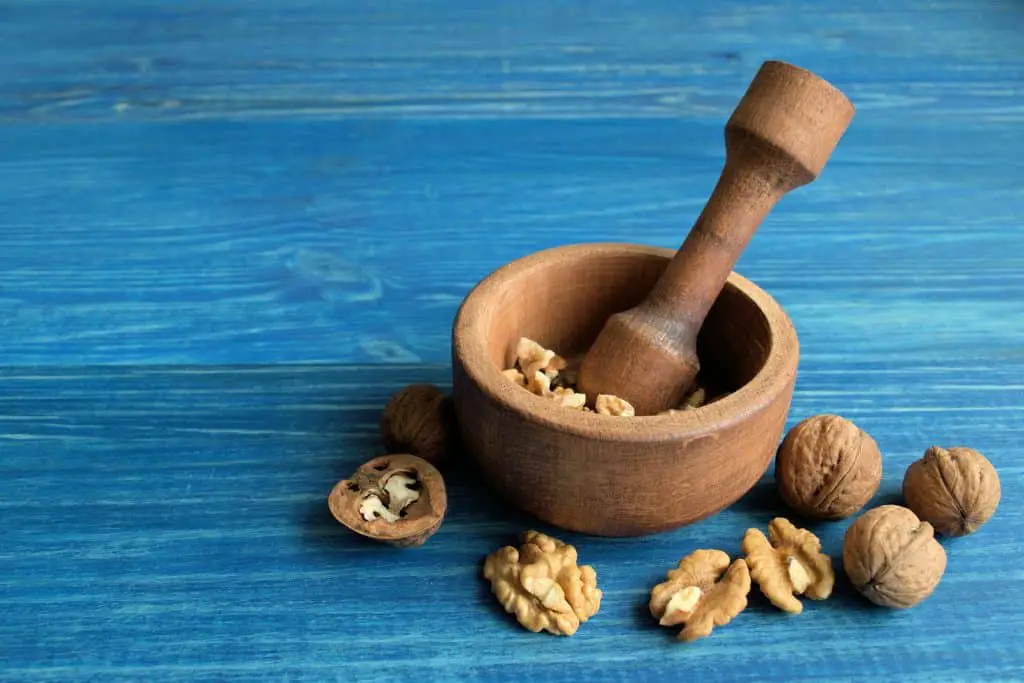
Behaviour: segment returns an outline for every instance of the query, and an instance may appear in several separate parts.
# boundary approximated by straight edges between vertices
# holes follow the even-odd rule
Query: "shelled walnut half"
[[[484,577],[491,582],[492,592],[507,612],[514,614],[523,627],[535,633],[543,630],[556,635],[571,635],[599,610],[602,594],[596,583],[596,571],[589,565],[578,566],[577,550],[572,546],[534,530],[529,530],[522,535],[520,548],[505,546],[486,557],[483,570]]]
[[[819,539],[806,529],[799,529],[782,517],[771,520],[769,524],[769,537],[765,536],[759,529],[753,528],[747,530],[742,543],[742,547],[753,578],[758,584],[763,594],[778,608],[794,614],[799,614],[803,607],[795,595],[803,595],[816,600],[827,599],[833,590],[835,579],[830,557],[822,553]]]
[[[420,546],[440,527],[446,513],[447,502],[445,485],[439,471],[422,458],[407,454],[393,454],[375,458],[361,465],[352,476],[337,483],[329,494],[328,506],[335,519],[355,533],[402,548]]]
[[[678,638],[688,642],[710,635],[715,626],[726,625],[745,609],[750,588],[750,574],[746,563],[742,558],[730,563],[729,555],[719,550],[699,549],[682,559],[674,570],[669,572],[666,580],[652,589],[649,605],[650,613],[663,626],[685,625]]]

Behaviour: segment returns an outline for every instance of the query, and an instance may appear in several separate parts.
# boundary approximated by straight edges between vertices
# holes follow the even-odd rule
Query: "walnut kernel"
[[[599,394],[596,399],[595,404],[595,409],[597,413],[605,415],[616,416],[631,417],[635,415],[634,407],[628,402],[623,399],[613,395]]]
[[[652,589],[649,605],[650,613],[663,626],[685,625],[678,638],[688,642],[710,635],[715,626],[724,626],[745,609],[750,588],[750,575],[746,562],[741,558],[731,563],[727,554],[719,550],[700,549],[681,559],[676,568],[668,573],[666,581],[659,584]]]
[[[530,377],[539,371],[556,373],[566,367],[567,363],[552,350],[546,349],[537,342],[524,337],[519,340],[516,348],[517,364],[519,369],[526,377]]]
[[[903,484],[903,494],[908,507],[921,519],[928,522],[942,535],[956,537],[973,533],[993,515],[1000,501],[1001,491],[999,476],[991,462],[978,452],[966,447],[952,447],[948,449],[934,446],[929,448],[921,459],[910,465],[905,474]]]
[[[784,502],[800,514],[812,519],[833,520],[848,517],[863,507],[877,491],[881,480],[882,466],[881,454],[873,438],[849,420],[836,415],[823,414],[810,417],[797,424],[789,431],[778,449],[775,466],[775,474],[779,493]]]
[[[450,398],[439,388],[430,384],[412,384],[395,393],[387,402],[380,421],[380,430],[385,449],[395,453],[410,453],[436,465],[449,453],[455,438],[455,425],[454,410]]]
[[[447,500],[444,482],[439,472],[428,461],[409,454],[393,454],[375,458],[360,466],[352,476],[337,483],[328,496],[328,506],[335,519],[354,532],[372,539],[405,548],[421,545],[440,528],[446,513]]]
[[[767,538],[758,528],[747,529],[742,545],[752,577],[758,584],[762,592],[776,607],[790,613],[799,614],[803,607],[795,595],[803,595],[816,600],[826,599],[831,595],[835,579],[830,557],[822,553],[819,539],[807,530],[798,528],[784,518],[775,518],[769,524],[769,534]]]
[[[602,594],[596,583],[596,573],[590,565],[579,566],[575,547],[533,530],[522,533],[520,549],[506,545],[487,557],[483,569],[484,577],[491,582],[492,592],[508,613],[514,614],[521,625],[532,632],[546,631],[553,634],[570,636],[599,610]]]
[[[945,571],[947,560],[945,550],[933,537],[933,527],[927,522],[923,522],[909,509],[894,505],[883,505],[868,511],[853,522],[846,532],[843,547],[843,566],[854,587],[869,600],[877,605],[895,608],[909,608],[921,602],[933,593]]]
[[[502,374],[516,384],[539,396],[551,398],[561,406],[577,410],[583,410],[586,403],[586,395],[575,391],[575,369],[569,367],[568,362],[553,351],[528,338],[522,337],[518,342],[516,348],[516,359],[514,367],[503,370]]]

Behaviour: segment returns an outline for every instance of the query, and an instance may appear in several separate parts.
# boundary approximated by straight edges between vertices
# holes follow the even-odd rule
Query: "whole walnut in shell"
[[[386,405],[380,420],[380,430],[384,445],[389,452],[413,454],[433,464],[439,463],[450,451],[454,439],[455,429],[454,410],[450,399],[442,390],[431,384],[412,384],[395,393]]]
[[[934,446],[927,450],[922,458],[910,465],[905,474],[903,485],[903,494],[908,507],[919,517],[928,522],[941,534],[952,537],[963,536],[974,532],[994,514],[1000,500],[1001,492],[999,476],[991,462],[978,452],[966,447],[943,448]]]
[[[843,547],[843,562],[844,570],[856,589],[869,600],[877,605],[894,608],[908,608],[918,604],[933,593],[945,571],[947,560],[945,549],[934,539],[932,525],[922,521],[909,509],[894,505],[883,505],[869,511],[853,522],[845,535]]]
[[[779,493],[785,503],[808,519],[834,520],[848,517],[862,508],[876,492],[881,481],[882,467],[881,454],[873,438],[850,421],[837,415],[823,414],[810,417],[795,425],[787,434],[776,454],[775,473]]]

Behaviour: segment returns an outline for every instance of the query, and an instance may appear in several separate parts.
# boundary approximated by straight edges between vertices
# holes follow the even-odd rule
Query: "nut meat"
[[[539,396],[551,398],[562,407],[578,410],[585,410],[586,395],[575,391],[573,385],[575,381],[575,370],[568,367],[568,362],[549,349],[528,338],[524,337],[519,339],[516,349],[516,361],[514,367],[503,370],[503,375],[518,385]]]
[[[910,509],[894,505],[883,505],[869,511],[854,521],[845,534],[843,548],[843,565],[846,573],[857,590],[874,604],[894,608],[908,608],[921,602],[933,593],[945,571],[947,560],[945,550],[933,537],[933,529],[929,523],[920,521]]]
[[[882,465],[881,454],[873,438],[848,420],[839,416],[825,414],[810,417],[797,424],[788,432],[777,453],[775,471],[779,493],[785,503],[799,513],[811,519],[832,520],[849,517],[864,506],[876,492],[881,481]]]
[[[635,416],[635,411],[633,406],[625,400],[613,395],[599,394],[596,399],[595,404],[596,412],[603,415],[631,417]]]
[[[590,565],[577,566],[577,550],[572,546],[531,529],[522,535],[520,548],[504,546],[487,557],[483,570],[484,577],[491,582],[492,592],[508,613],[514,614],[521,625],[532,632],[546,631],[553,634],[570,636],[599,610],[602,592],[596,585],[596,573]]]
[[[328,506],[335,519],[355,533],[399,547],[407,548],[422,545],[440,527],[445,515],[447,502],[445,486],[441,475],[431,464],[420,458],[407,454],[393,454],[375,458],[360,466],[352,476],[337,483],[328,496]]]
[[[596,397],[594,410],[587,406],[586,394],[577,392],[575,388],[577,370],[552,350],[546,348],[532,339],[523,337],[518,340],[515,351],[516,359],[514,366],[502,371],[503,375],[512,382],[538,396],[549,398],[562,407],[584,412],[596,412],[603,415],[631,417],[635,415],[634,407],[621,398],[611,395],[600,395]]]
[[[652,588],[649,606],[652,615],[663,626],[685,625],[678,637],[688,642],[710,635],[715,626],[724,626],[745,609],[750,588],[750,574],[746,563],[742,558],[731,563],[727,554],[719,550],[699,549],[682,559],[674,570],[668,572],[667,580]]]
[[[742,545],[752,578],[757,582],[762,593],[778,608],[794,614],[799,614],[803,607],[795,595],[803,595],[816,600],[827,599],[831,594],[835,579],[830,557],[822,553],[819,539],[807,530],[799,529],[784,518],[775,518],[769,524],[769,534],[767,538],[758,528],[747,529]]]
[[[976,451],[963,447],[942,448],[934,446],[927,450],[922,458],[910,465],[904,476],[903,493],[907,505],[919,518],[928,522],[941,534],[952,538],[973,533],[993,515],[999,503],[1001,492],[999,477],[990,461]]]
[[[436,465],[449,453],[454,438],[455,430],[454,408],[451,401],[442,390],[432,384],[413,384],[402,389],[390,398],[382,414],[379,426],[383,442],[390,453],[410,453]]]

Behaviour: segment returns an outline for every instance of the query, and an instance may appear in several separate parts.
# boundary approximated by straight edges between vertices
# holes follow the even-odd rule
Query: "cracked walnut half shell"
[[[577,565],[578,556],[575,548],[559,540],[533,530],[522,533],[520,547],[504,546],[487,557],[484,564],[483,575],[491,584],[492,592],[508,613],[514,614],[521,625],[531,632],[547,631],[552,634],[570,636],[599,610],[602,594],[596,583],[596,572],[590,565]]]
[[[669,572],[666,580],[652,589],[649,605],[650,613],[663,626],[684,625],[678,639],[689,642],[708,636],[716,626],[724,626],[746,608],[751,579],[747,564],[742,558],[731,563],[728,555],[720,550],[698,549],[681,560],[675,569]]]
[[[446,489],[440,473],[429,463],[421,458],[408,454],[392,454],[375,458],[361,465],[352,476],[337,483],[329,494],[328,506],[335,519],[354,532],[372,539],[405,548],[422,545],[442,524],[447,508]]]
[[[779,609],[795,614],[802,612],[802,603],[794,596],[803,595],[816,600],[826,600],[832,593],[835,578],[830,557],[822,553],[819,539],[809,531],[797,528],[785,518],[775,518],[769,524],[769,534],[767,538],[758,528],[747,529],[742,545],[752,577],[758,584],[762,593]]]
[[[945,551],[933,536],[933,527],[927,522],[923,522],[909,509],[895,505],[883,505],[868,511],[853,522],[846,532],[843,547],[843,567],[854,587],[866,598],[877,605],[894,608],[909,608],[921,602],[933,593],[945,571],[947,560]]]
[[[927,450],[921,459],[911,464],[905,474],[902,489],[907,506],[921,519],[930,523],[940,534],[950,537],[958,537],[973,533],[993,515],[1000,501],[1001,489],[999,477],[992,463],[978,452],[966,447],[952,447],[947,449],[934,446]]]

